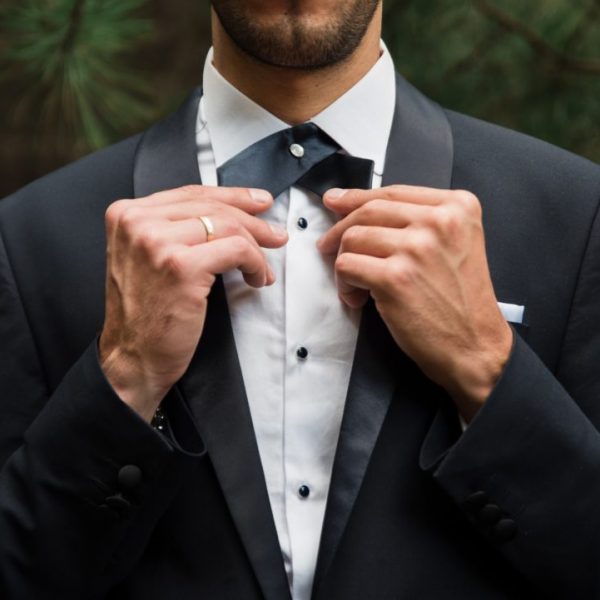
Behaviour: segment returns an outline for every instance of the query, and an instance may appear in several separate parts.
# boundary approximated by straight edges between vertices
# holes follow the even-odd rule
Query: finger
[[[204,200],[222,203],[235,207],[249,214],[258,214],[270,208],[273,202],[273,196],[266,190],[262,189],[238,187],[204,186],[188,186],[180,190],[188,201],[193,201]]]
[[[366,303],[370,291],[381,281],[384,270],[384,260],[370,256],[351,253],[343,253],[338,256],[335,265],[339,297],[348,305],[353,308],[358,308]]]
[[[262,287],[268,283],[268,269],[266,260],[261,251],[257,248],[246,238],[242,236],[234,236],[215,240],[210,243],[191,246],[180,249],[176,255],[176,263],[190,278],[199,278],[207,272],[215,275],[238,269],[242,272],[247,283],[254,287]]]
[[[355,309],[360,309],[368,302],[370,295],[368,290],[356,288],[349,285],[346,286],[342,281],[338,285],[338,296],[348,307]]]
[[[376,199],[368,202],[338,222],[318,240],[317,247],[324,254],[333,254],[337,252],[343,235],[351,226],[363,225],[396,228],[403,228],[422,221],[427,218],[430,208],[425,206],[420,206],[412,204],[404,204],[386,200]]]
[[[452,193],[447,190],[442,190],[431,188],[401,185],[394,185],[368,190],[353,189],[349,190],[332,189],[327,191],[322,198],[326,207],[339,214],[346,215],[372,200],[379,199],[423,205],[438,205]]]
[[[214,220],[213,224],[214,230],[214,236],[209,243],[207,230],[201,220],[192,218],[179,221],[163,221],[145,222],[130,241],[149,256],[155,256],[158,263],[162,265],[163,257],[171,251],[172,246],[191,246],[201,244],[212,243],[217,239],[222,239],[227,237],[242,236],[262,255],[261,251],[254,237],[237,221],[229,219]],[[271,284],[276,280],[271,268],[267,263],[267,284]]]
[[[208,232],[203,222],[198,218],[190,218],[177,221],[158,220],[154,221],[145,221],[135,235],[135,242],[138,246],[151,248],[172,245],[196,245],[208,242]],[[210,217],[214,230],[211,240],[240,235],[245,237],[258,248],[256,240],[238,221],[220,217]]]
[[[358,225],[352,227],[347,230],[342,237],[339,252],[344,253],[363,254],[379,258],[386,258],[394,254],[402,245],[402,239],[406,231],[388,227],[384,227],[362,226]]]
[[[215,236],[223,237],[236,234],[238,224],[245,228],[256,240],[260,246],[268,248],[279,248],[287,242],[288,236],[285,229],[248,214],[239,208],[223,204],[197,200],[179,203],[161,205],[150,207],[133,209],[129,211],[130,220],[132,211],[139,215],[139,221],[169,221],[173,222],[191,219],[198,219],[198,223],[202,225],[198,217],[208,217],[213,223],[215,231]],[[137,220],[136,214],[134,214],[133,220]]]
[[[162,206],[201,200],[219,202],[236,207],[250,214],[259,214],[270,208],[273,202],[272,195],[266,190],[251,188],[189,185],[178,188],[163,191],[141,198],[126,200],[121,200],[114,203],[114,208],[120,208],[137,207],[141,208]]]
[[[288,239],[288,234],[285,228],[248,214],[237,207],[221,205],[214,205],[210,207],[202,206],[197,203],[191,203],[187,205],[180,205],[182,218],[197,217],[208,217],[213,223],[216,238],[234,235],[239,227],[245,229],[256,241],[259,246],[266,248],[278,248],[284,245]],[[174,212],[169,219],[178,220]]]

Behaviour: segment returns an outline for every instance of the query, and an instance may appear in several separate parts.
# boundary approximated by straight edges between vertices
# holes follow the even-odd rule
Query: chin
[[[277,67],[307,70],[327,68],[344,60],[357,48],[373,20],[379,0],[229,0],[213,0],[213,7],[222,28],[237,47],[245,53],[263,63]]]

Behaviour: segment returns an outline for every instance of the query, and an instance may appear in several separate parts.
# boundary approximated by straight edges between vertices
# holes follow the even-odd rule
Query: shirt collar
[[[379,59],[367,74],[349,90],[311,120],[330,136],[350,155],[373,160],[375,164],[374,172],[382,176],[387,145],[393,119],[396,98],[395,73],[392,58],[382,40],[382,53]],[[265,137],[290,126],[266,110],[243,94],[221,76],[212,63],[213,52],[211,47],[206,58],[203,79],[203,94],[199,114],[198,128],[208,127],[217,168],[247,147]]]

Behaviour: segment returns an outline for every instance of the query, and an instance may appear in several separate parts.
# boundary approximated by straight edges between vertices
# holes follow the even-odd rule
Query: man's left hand
[[[349,306],[359,308],[371,297],[398,346],[415,361],[426,375],[449,392],[463,417],[469,422],[490,394],[510,354],[512,343],[512,331],[499,309],[492,285],[485,249],[481,206],[476,196],[466,191],[452,191],[404,186],[391,186],[373,190],[330,190],[324,197],[324,204],[343,218],[319,240],[318,246],[323,254],[339,253],[335,265],[340,298]]]

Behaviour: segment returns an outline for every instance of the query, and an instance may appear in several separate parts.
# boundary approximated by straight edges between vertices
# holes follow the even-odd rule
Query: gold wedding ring
[[[212,221],[209,217],[205,216],[201,216],[197,218],[202,222],[205,229],[207,236],[207,242],[211,241],[215,236],[215,229]]]

